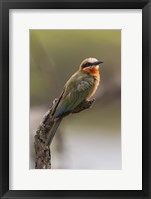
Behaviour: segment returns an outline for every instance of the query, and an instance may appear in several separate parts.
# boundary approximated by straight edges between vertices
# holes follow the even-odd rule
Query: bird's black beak
[[[93,64],[96,65],[98,65],[105,62],[100,61],[97,61]]]

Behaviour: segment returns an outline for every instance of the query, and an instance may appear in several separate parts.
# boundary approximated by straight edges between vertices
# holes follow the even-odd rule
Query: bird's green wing
[[[86,78],[87,77],[83,78],[82,78],[75,81],[69,82],[66,89],[65,90],[62,98],[56,109],[55,114],[54,112],[54,117],[59,117],[60,115],[64,115],[64,114],[72,112],[82,101],[84,101],[93,88],[94,83],[94,79],[92,77]]]

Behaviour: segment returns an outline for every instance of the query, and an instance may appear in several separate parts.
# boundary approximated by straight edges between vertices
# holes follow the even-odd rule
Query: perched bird
[[[58,127],[60,123],[64,116],[69,114],[70,113],[79,105],[83,102],[83,101],[88,100],[94,95],[96,91],[100,81],[99,68],[99,64],[103,63],[104,62],[98,60],[95,58],[88,58],[84,60],[83,60],[80,66],[78,71],[72,75],[65,85],[62,93],[52,114],[53,125],[49,133],[48,134],[47,140],[47,144],[50,145]]]

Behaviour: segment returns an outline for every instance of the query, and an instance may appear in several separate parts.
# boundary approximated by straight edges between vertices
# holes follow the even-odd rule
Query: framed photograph
[[[151,198],[150,185],[151,181],[150,174],[151,169],[149,164],[150,160],[149,109],[149,94],[150,60],[149,56],[151,36],[150,25],[150,14],[151,4],[149,0],[124,1],[72,1],[32,0],[11,0],[9,1],[1,1],[1,50],[1,64],[0,71],[2,83],[1,90],[1,132],[1,162],[1,198],[67,198],[141,198]]]

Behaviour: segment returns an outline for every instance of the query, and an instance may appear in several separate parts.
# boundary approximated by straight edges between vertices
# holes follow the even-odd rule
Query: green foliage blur
[[[120,78],[121,38],[121,30],[31,30],[30,33],[30,86],[31,106],[39,105],[44,104],[49,104],[54,98],[59,96],[65,83],[73,73],[77,71],[82,60],[89,57],[94,57],[104,62],[103,67],[100,69],[103,85],[106,81],[108,85],[110,81],[116,77]]]

